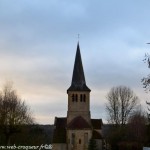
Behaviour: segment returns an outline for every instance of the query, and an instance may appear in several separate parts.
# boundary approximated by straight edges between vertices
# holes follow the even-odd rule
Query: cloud
[[[145,94],[140,81],[142,77],[147,75],[149,72],[142,60],[145,53],[149,47],[144,43],[148,42],[150,33],[149,28],[150,21],[148,20],[150,11],[149,6],[150,2],[146,0],[142,1],[121,1],[117,0],[113,1],[83,0],[72,1],[66,0],[61,1],[59,0],[47,0],[43,1],[37,0],[25,0],[19,1],[15,0],[11,1],[5,0],[1,0],[0,3],[0,59],[0,86],[7,79],[13,80],[15,86],[22,98],[26,100],[34,111],[36,118],[41,122],[48,123],[47,119],[51,116],[60,115],[66,115],[67,107],[67,96],[66,91],[71,83],[72,73],[77,41],[77,34],[80,33],[80,45],[87,85],[92,89],[91,98],[92,105],[91,110],[95,117],[99,117],[97,111],[99,112],[105,120],[105,110],[103,109],[103,105],[106,100],[105,96],[111,87],[119,85],[123,85],[130,86],[137,93],[144,104]],[[53,123],[52,119],[50,122]]]

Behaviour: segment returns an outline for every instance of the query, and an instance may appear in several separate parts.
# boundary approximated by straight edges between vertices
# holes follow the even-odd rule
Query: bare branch
[[[16,92],[13,88],[12,85],[8,84],[5,86],[4,87],[2,92],[0,92],[0,125],[4,127],[4,133],[5,133],[7,137],[7,141],[9,138],[8,138],[11,134],[12,132],[13,134],[18,126],[18,125],[29,124],[33,123],[33,119],[31,113],[30,114],[30,109],[28,107],[25,103],[25,101],[22,101],[18,96]],[[8,140],[6,143],[7,144]]]
[[[127,87],[123,86],[119,86],[117,87],[113,87],[107,95],[108,103],[106,105],[106,110],[108,114],[109,118],[109,121],[111,121],[111,123],[120,124],[126,124],[130,116],[130,115],[134,110],[135,106],[136,106],[138,101],[138,97],[136,96],[135,95],[131,89]]]

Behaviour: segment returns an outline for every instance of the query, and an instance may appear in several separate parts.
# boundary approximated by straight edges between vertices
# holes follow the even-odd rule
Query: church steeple
[[[82,62],[79,43],[78,41],[77,47],[75,60],[73,72],[71,85],[67,91],[68,94],[68,91],[90,91],[88,92],[92,91],[86,86],[86,83],[84,73]]]

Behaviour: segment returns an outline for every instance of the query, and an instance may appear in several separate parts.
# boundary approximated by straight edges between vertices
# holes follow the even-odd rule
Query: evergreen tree
[[[90,139],[89,146],[88,145],[88,150],[97,150],[97,148],[96,141],[94,139]]]

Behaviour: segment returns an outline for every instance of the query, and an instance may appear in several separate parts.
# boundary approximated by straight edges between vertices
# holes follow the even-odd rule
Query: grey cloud
[[[150,2],[146,0],[142,1],[121,1],[117,0],[113,1],[106,0],[105,2],[96,0],[92,1],[87,0],[79,1],[72,1],[66,0],[62,1],[58,0],[47,0],[43,1],[37,0],[24,0],[20,1],[14,0],[10,1],[6,0],[0,0],[0,70],[1,82],[7,78],[12,78],[17,86],[20,88],[21,93],[35,103],[36,111],[34,112],[41,116],[58,113],[58,115],[65,112],[62,108],[67,108],[61,100],[62,96],[62,92],[66,97],[66,89],[70,86],[77,40],[77,34],[80,33],[80,44],[87,84],[91,88],[97,91],[105,90],[105,92],[93,95],[95,99],[97,95],[103,102],[105,98],[104,93],[107,93],[112,86],[123,84],[128,85],[136,90],[137,88],[141,89],[139,93],[142,98],[143,96],[140,81],[141,77],[147,75],[147,70],[142,61],[145,51],[150,48],[144,44],[148,42],[150,33],[149,28],[150,21],[148,20],[150,11],[149,6]],[[56,102],[51,105],[51,103],[43,102],[44,96],[42,95],[53,97]],[[105,111],[101,108],[102,106],[97,107],[93,105],[94,114],[96,115],[96,111],[100,108],[100,115]],[[39,97],[38,101],[43,101],[42,108],[40,104],[35,102],[37,92]],[[62,102],[62,107],[58,106],[58,102],[57,98]],[[33,109],[35,104],[31,104]],[[57,95],[58,91],[61,93]]]

